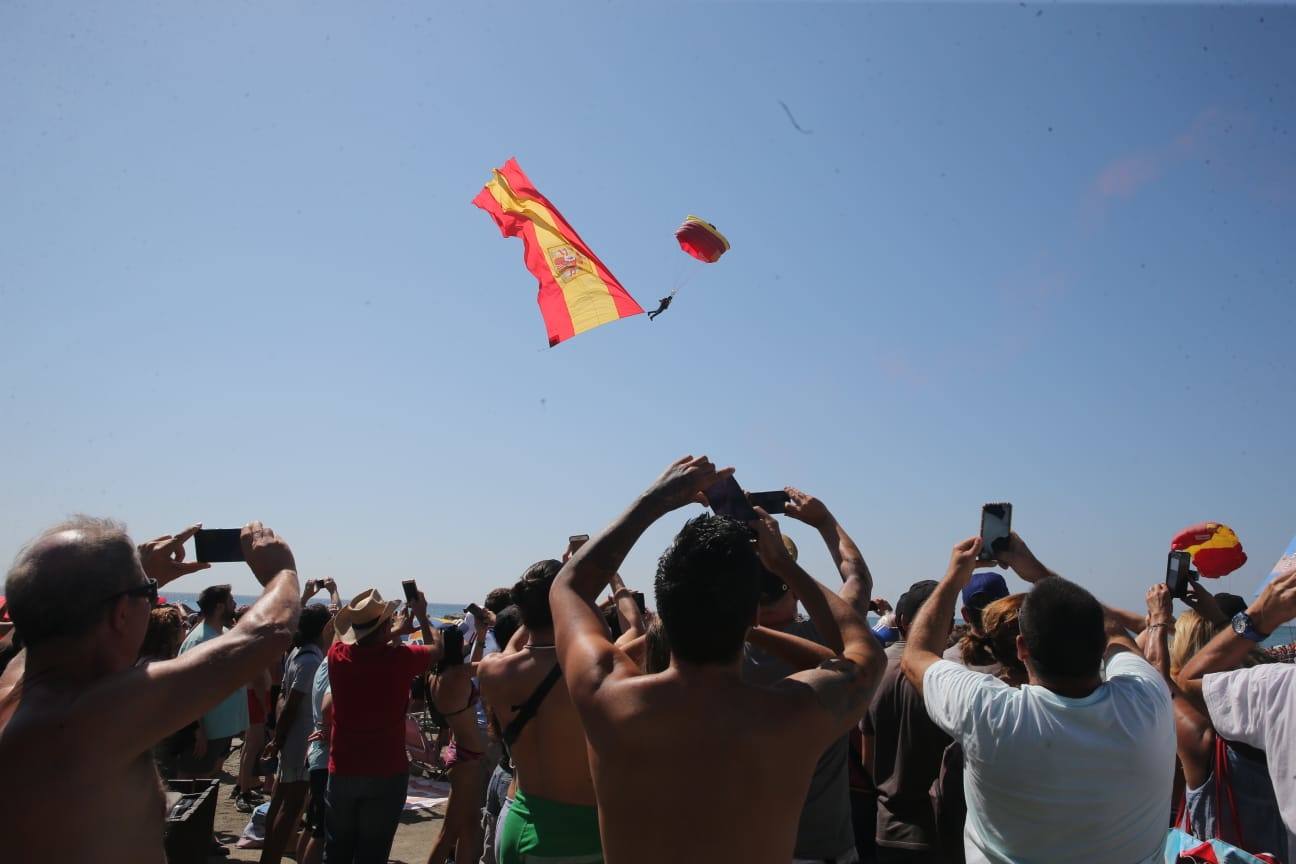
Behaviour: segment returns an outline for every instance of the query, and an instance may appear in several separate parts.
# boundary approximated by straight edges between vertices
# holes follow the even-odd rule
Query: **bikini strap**
[[[556,663],[527,699],[520,705],[511,706],[517,713],[505,729],[502,736],[505,744],[510,747],[515,743],[525,727],[536,714],[541,704],[563,673],[560,667]]]

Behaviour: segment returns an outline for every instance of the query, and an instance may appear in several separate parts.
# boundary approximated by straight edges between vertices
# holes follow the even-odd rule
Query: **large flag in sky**
[[[643,312],[642,308],[619,283],[552,204],[535,187],[513,158],[493,172],[493,178],[472,202],[495,218],[504,237],[521,236],[524,243],[524,259],[527,267],[539,281],[538,301],[551,346],[603,324]]]
[[[1275,565],[1273,569],[1261,582],[1257,588],[1254,596],[1258,597],[1265,587],[1282,573],[1288,570],[1296,568],[1296,536],[1294,536],[1282,556]]]

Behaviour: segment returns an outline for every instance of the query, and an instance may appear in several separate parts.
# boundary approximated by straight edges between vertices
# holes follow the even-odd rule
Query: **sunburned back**
[[[797,740],[794,711],[788,699],[773,691],[724,680],[685,681],[673,669],[662,674],[637,678],[621,686],[607,727],[589,729],[605,853],[610,864],[735,861],[786,864],[792,857],[798,819],[820,749]]]
[[[97,751],[91,723],[79,716],[75,693],[45,691],[39,684],[22,689],[20,661],[15,661],[0,680],[0,788],[6,790],[0,812],[0,837],[5,837],[3,858],[7,861],[89,861],[130,864],[164,861],[161,838],[165,813],[165,800],[151,754],[146,752],[125,763]]]
[[[564,680],[559,678],[525,728],[517,742],[510,748],[520,788],[527,794],[562,803],[595,806],[595,797],[589,768],[587,745],[580,719],[571,700]],[[483,695],[504,730],[516,715],[515,707],[525,702],[558,662],[553,649],[536,647],[507,654],[493,655],[481,664],[479,677]]]

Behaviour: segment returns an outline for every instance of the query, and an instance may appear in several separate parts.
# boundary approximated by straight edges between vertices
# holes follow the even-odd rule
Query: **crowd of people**
[[[78,517],[48,529],[19,552],[5,582],[10,625],[0,629],[0,829],[6,861],[163,862],[164,779],[216,777],[241,741],[234,802],[245,813],[269,799],[262,862],[387,862],[408,792],[406,725],[414,706],[428,711],[445,732],[449,801],[428,864],[708,862],[1171,862],[1173,844],[1215,841],[1282,863],[1296,854],[1296,670],[1258,643],[1296,616],[1296,563],[1284,567],[1253,604],[1192,585],[1178,617],[1165,584],[1154,583],[1139,613],[1113,608],[1047,567],[1017,533],[983,552],[979,536],[955,542],[944,577],[917,581],[885,601],[859,547],[822,500],[790,487],[784,516],[818,532],[839,573],[827,585],[808,574],[775,517],[758,509],[751,523],[707,513],[686,521],[658,560],[651,607],[621,579],[622,562],[650,525],[695,502],[727,474],[702,456],[676,461],[598,535],[572,538],[561,558],[539,560],[453,623],[431,619],[421,592],[402,605],[367,587],[344,602],[333,579],[300,581],[288,543],[258,522],[242,529],[243,554],[264,593],[241,610],[228,584],[204,589],[195,614],[158,602],[158,588],[207,568],[185,557],[184,544],[198,526],[136,546],[116,521]],[[885,613],[885,624],[870,628],[869,612]]]

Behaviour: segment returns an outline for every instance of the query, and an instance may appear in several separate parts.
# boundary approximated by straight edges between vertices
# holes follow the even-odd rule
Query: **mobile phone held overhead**
[[[245,560],[241,544],[241,529],[200,529],[194,535],[195,561],[207,563],[241,562]]]
[[[983,504],[981,522],[981,533],[982,547],[977,560],[984,563],[995,560],[996,543],[1001,550],[1007,543],[1011,533],[1012,504],[1007,502],[995,502]]]

